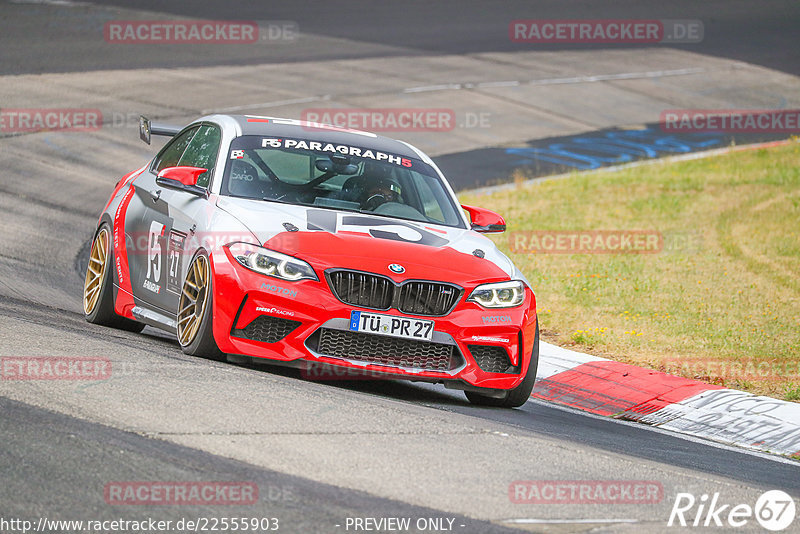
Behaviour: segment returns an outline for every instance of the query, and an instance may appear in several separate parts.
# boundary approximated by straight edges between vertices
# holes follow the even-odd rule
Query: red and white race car
[[[121,179],[101,215],[91,249],[83,296],[85,316],[90,322],[134,330],[149,325],[175,333],[184,353],[213,358],[236,354],[312,369],[316,366],[355,369],[374,376],[435,382],[464,391],[475,404],[520,407],[531,395],[538,361],[538,324],[534,294],[522,273],[481,232],[503,232],[506,223],[499,215],[483,209],[459,205],[449,184],[428,156],[408,144],[369,133],[272,117],[214,115],[201,118],[182,129],[154,125],[142,117],[139,133],[149,143],[152,133],[173,137],[148,164]]]

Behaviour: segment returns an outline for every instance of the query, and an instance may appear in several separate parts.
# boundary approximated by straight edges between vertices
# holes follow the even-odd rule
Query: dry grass
[[[678,163],[659,163],[612,173],[576,174],[569,178],[523,187],[520,179],[515,190],[480,196],[462,195],[462,202],[483,206],[503,214],[509,223],[509,232],[494,239],[528,276],[537,295],[543,337],[548,341],[598,355],[731,387],[792,400],[800,400],[800,143]],[[665,250],[656,254],[552,254],[510,253],[515,232],[527,230],[656,230],[664,236]]]

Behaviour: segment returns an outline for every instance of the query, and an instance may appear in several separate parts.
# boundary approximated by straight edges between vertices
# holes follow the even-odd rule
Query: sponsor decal
[[[497,324],[502,323],[509,324],[513,323],[511,317],[507,315],[492,315],[488,316],[482,316],[481,319],[484,324]]]
[[[168,256],[167,260],[168,264],[166,285],[169,292],[180,293],[180,278],[184,244],[186,235],[175,231],[170,231],[168,243]]]
[[[283,287],[273,284],[265,282],[261,284],[260,289],[279,295],[289,296],[291,298],[295,298],[298,296],[298,292],[295,290]]]
[[[256,307],[256,311],[258,311],[274,315],[294,316],[296,314],[292,311],[284,310],[272,307],[268,308],[269,307],[264,307],[258,306],[260,307]]]
[[[440,237],[419,227],[410,224],[374,217],[363,216],[341,215],[341,224],[338,231],[346,232],[365,233],[377,238],[416,243],[430,246],[439,247],[448,244],[448,240]]]
[[[145,289],[154,293],[160,293],[161,288],[162,262],[162,254],[163,254],[161,242],[166,230],[166,225],[152,220],[148,236],[147,271],[142,286]]]
[[[161,286],[149,280],[145,279],[142,285],[143,288],[154,293],[159,294],[161,289]]]
[[[411,167],[412,163],[411,159],[371,149],[367,149],[353,146],[316,141],[310,141],[299,139],[269,138],[262,138],[262,148],[281,148],[301,150],[309,150],[319,152],[329,152],[370,159],[377,161],[385,161],[400,166],[407,167]]]
[[[442,248],[450,242],[446,239],[438,236],[434,233],[412,224],[383,218],[358,215],[348,215],[338,214],[328,210],[310,209],[306,211],[307,219],[307,227],[309,231],[325,231],[330,233],[343,232],[349,232],[369,235],[373,237],[414,243]]]
[[[506,338],[495,337],[489,336],[477,336],[475,335],[470,338],[474,341],[484,342],[505,343],[509,343],[510,340]]]
[[[113,238],[115,254],[115,264],[117,272],[118,282],[122,288],[126,287],[124,272],[127,272],[127,259],[124,238],[124,229],[120,220],[126,212],[129,202],[134,192],[134,188],[129,188],[124,195],[115,211],[114,220]]]

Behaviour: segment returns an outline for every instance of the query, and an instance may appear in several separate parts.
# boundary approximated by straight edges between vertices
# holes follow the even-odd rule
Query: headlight
[[[467,300],[478,304],[486,308],[508,308],[518,306],[524,302],[525,294],[525,285],[522,281],[512,280],[513,281],[485,284],[481,285],[474,289]]]
[[[290,281],[307,279],[319,281],[312,267],[307,263],[294,257],[290,256],[255,245],[244,243],[234,243],[227,246],[235,259],[243,266],[258,273]]]

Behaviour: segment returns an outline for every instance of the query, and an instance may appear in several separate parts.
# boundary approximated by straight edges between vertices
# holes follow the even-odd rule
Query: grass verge
[[[537,296],[543,339],[561,346],[712,383],[794,401],[800,401],[800,143],[746,151],[682,162],[662,162],[619,171],[581,174],[485,195],[461,193],[460,201],[498,211],[508,220],[508,232],[491,237],[527,275]],[[637,232],[659,241],[644,254],[609,250],[629,235],[635,249]],[[592,246],[575,249],[582,239]],[[556,251],[559,243],[567,248]]]

